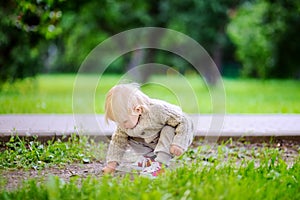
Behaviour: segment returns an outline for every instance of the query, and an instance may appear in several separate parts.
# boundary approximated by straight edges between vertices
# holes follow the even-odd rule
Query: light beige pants
[[[173,156],[171,155],[170,151],[170,147],[172,143],[173,139],[175,135],[175,130],[173,127],[169,126],[164,126],[159,134],[159,136],[150,143],[146,143],[143,138],[134,138],[130,137],[129,140],[129,144],[134,151],[139,155],[142,155],[146,157],[150,157],[155,158],[155,160],[164,164],[168,166]]]

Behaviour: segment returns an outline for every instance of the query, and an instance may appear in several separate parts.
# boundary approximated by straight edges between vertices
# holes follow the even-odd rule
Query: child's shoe
[[[164,167],[162,163],[155,161],[153,162],[152,162],[150,166],[145,168],[141,173],[141,175],[143,175],[147,176],[151,178],[155,178],[159,175],[163,173],[164,173]]]
[[[151,166],[152,162],[155,162],[153,158],[149,157],[147,157],[143,156],[139,159],[132,165],[134,169],[139,170],[143,170],[148,167]]]

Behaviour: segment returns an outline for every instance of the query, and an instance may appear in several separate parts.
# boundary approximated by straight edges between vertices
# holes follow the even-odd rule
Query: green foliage
[[[284,78],[288,77],[295,78],[299,78],[300,76],[299,65],[300,67],[300,61],[298,58],[298,54],[300,50],[300,39],[298,36],[300,29],[300,22],[299,24],[300,16],[300,5],[299,1],[287,1],[279,0],[274,3],[269,0],[271,7],[267,14],[268,20],[273,21],[273,23],[280,23],[284,24],[284,30],[280,32],[274,32],[272,36],[276,39],[276,49],[274,57],[276,58],[276,64],[270,73],[269,77],[275,77]]]
[[[259,77],[266,77],[267,73],[267,69],[265,68],[271,67],[275,64],[271,57],[272,52],[273,48],[273,44],[264,32],[266,31],[265,26],[263,26],[262,18],[265,12],[268,8],[268,4],[264,2],[253,4],[247,2],[238,10],[236,15],[228,27],[228,32],[232,39],[238,46],[237,52],[237,56],[240,58],[244,65],[243,71],[244,75],[250,75],[253,73],[257,72]]]
[[[16,80],[34,76],[41,71],[44,56],[47,50],[47,41],[44,39],[50,39],[55,37],[61,33],[61,30],[55,26],[61,17],[61,11],[55,8],[54,1],[25,1],[21,0],[15,1],[8,0],[10,1],[1,1],[0,12],[0,27],[1,25],[0,34],[0,90],[3,83],[6,82],[14,82]]]
[[[9,25],[13,32],[19,31],[19,32],[37,43],[35,45],[22,40],[19,41],[19,44],[31,51],[35,51],[35,56],[31,59],[37,63],[31,63],[25,59],[21,62],[17,63],[18,71],[24,77],[29,76],[20,69],[23,68],[34,75],[42,69],[45,71],[76,72],[84,59],[92,49],[106,38],[122,31],[134,28],[148,26],[154,26],[172,28],[185,33],[197,40],[214,55],[222,51],[229,41],[225,35],[224,27],[228,20],[227,11],[240,2],[239,0],[229,1],[231,0],[215,1],[189,1],[183,3],[179,1],[157,1],[153,2],[141,1],[122,1],[118,0],[108,1],[79,1],[75,2],[58,0],[52,1],[18,1],[17,5],[9,1],[8,6],[5,11],[11,13],[12,18]],[[157,52],[147,53],[143,62],[153,62],[157,61],[157,56],[160,56],[160,61],[169,65],[179,68],[183,72],[190,66],[171,55]],[[110,72],[122,73],[128,66],[131,54],[127,54],[121,59],[109,68]],[[6,47],[4,49],[9,55],[12,52]],[[11,68],[9,61],[6,68]],[[32,58],[25,54],[24,58]],[[9,31],[4,35],[9,37]],[[19,48],[18,53],[21,54],[21,50]],[[220,61],[221,57],[215,58]],[[196,29],[193,27],[200,27]],[[8,74],[9,77],[13,76]]]
[[[36,32],[40,35],[48,39],[54,38],[60,34],[62,30],[56,26],[62,16],[62,13],[60,9],[58,9],[59,3],[65,0],[60,0],[52,1],[54,0],[36,1],[31,1],[17,0],[15,5],[9,2],[14,10],[13,15],[18,15],[15,26],[20,29],[26,32]]]
[[[225,28],[230,19],[229,16],[230,11],[240,5],[245,0],[222,0],[200,1],[189,0],[185,1],[170,1],[166,4],[168,9],[166,13],[168,17],[167,28],[173,29],[181,32],[196,40],[207,51],[221,71],[222,71],[225,63],[232,61],[226,57],[234,52],[232,44],[227,35]],[[163,55],[162,62],[180,69],[180,72],[184,72],[190,67],[187,62],[182,62],[178,57]]]
[[[101,143],[95,143],[93,140],[89,141],[87,137],[78,137],[74,135],[69,138],[67,142],[63,142],[60,140],[55,141],[50,139],[46,144],[41,143],[36,137],[31,140],[26,139],[22,139],[17,136],[12,136],[8,142],[2,144],[3,146],[1,150],[0,159],[0,169],[13,168],[21,168],[30,169],[28,168],[39,169],[55,165],[66,165],[67,163],[78,162],[90,162],[94,160],[104,159],[104,153],[105,145]]]
[[[58,57],[55,64],[54,62],[51,70],[55,70],[65,72],[75,72],[79,69],[80,65],[86,57],[96,46],[109,37],[125,30],[147,26],[155,26],[157,21],[162,19],[159,18],[154,11],[161,3],[160,1],[150,2],[146,2],[141,0],[135,1],[106,0],[104,1],[97,1],[81,2],[80,6],[76,8],[76,13],[74,9],[69,9],[65,7],[63,11],[64,15],[61,21],[60,26],[64,31],[55,44],[57,46],[59,55],[65,55]],[[124,59],[120,59],[119,62],[111,66],[108,70],[109,72],[118,73],[122,73],[128,65],[129,55],[126,55]],[[72,2],[68,4],[73,4]]]
[[[300,162],[299,155],[292,165],[288,166],[286,162],[282,160],[282,156],[279,149],[273,148],[263,147],[259,150],[255,150],[257,156],[253,159],[242,159],[238,162],[236,153],[241,153],[241,148],[237,148],[238,152],[233,151],[224,145],[217,146],[217,159],[207,161],[203,160],[203,155],[208,154],[214,147],[208,145],[204,145],[194,150],[194,153],[189,152],[181,158],[185,163],[172,170],[167,170],[165,174],[155,179],[151,179],[136,175],[114,176],[106,176],[95,178],[91,176],[80,180],[76,177],[72,177],[68,183],[58,177],[51,176],[39,183],[35,179],[24,182],[22,186],[17,189],[12,191],[0,190],[0,198],[5,199],[242,199],[299,199],[299,180]],[[244,152],[243,155],[247,156],[249,152]]]
[[[25,33],[19,29],[11,25],[12,21],[7,18],[8,12],[5,7],[0,6],[0,27],[1,25],[0,34],[0,91],[2,83],[7,81],[12,82],[17,79],[35,75],[38,71],[38,65],[37,56],[38,46],[36,42],[31,40],[31,36],[37,36],[34,33],[30,34]],[[26,67],[29,65],[31,68]]]
[[[225,0],[199,1],[195,1],[191,0],[189,1],[176,1],[169,5],[173,8],[170,10],[171,14],[170,18],[169,27],[176,30],[181,31],[185,33],[193,38],[199,42],[207,50],[212,53],[214,49],[219,44],[222,48],[226,46],[228,42],[225,33],[224,27],[229,21],[229,11],[239,5],[243,0]],[[178,20],[179,17],[182,20]]]
[[[99,1],[95,0],[89,1],[79,0],[75,2],[62,0],[49,0],[41,1],[21,0],[13,1],[1,1],[0,12],[0,87],[6,82],[11,82],[28,77],[34,76],[41,72],[76,72],[90,51],[107,38],[120,32],[137,27],[154,26],[169,28],[182,32],[193,38],[204,46],[220,69],[235,61],[232,55],[235,47],[228,37],[228,32],[237,49],[237,54],[244,67],[243,73],[248,76],[265,77],[285,77],[294,78],[300,75],[297,67],[300,63],[297,57],[299,50],[299,1],[240,0],[184,1],[166,1],[160,0],[152,2],[139,0],[135,1],[107,0]],[[159,62],[174,67],[185,73],[191,66],[180,58],[169,53],[147,50],[144,55],[144,60],[140,63]],[[128,69],[133,57],[130,52],[111,65],[108,70],[111,73],[121,73]],[[226,27],[230,21],[227,34]],[[155,42],[159,42],[159,38]]]
[[[242,72],[244,76],[251,76],[265,78],[275,77],[286,78],[295,78],[299,73],[298,67],[299,65],[299,59],[297,59],[295,52],[300,50],[299,45],[295,45],[298,40],[296,36],[300,29],[299,25],[295,25],[295,21],[299,20],[299,12],[300,4],[295,1],[279,1],[258,0],[246,2],[238,9],[232,13],[232,19],[228,26],[227,31],[230,37],[237,47],[237,56],[243,65],[243,70]],[[291,40],[292,35],[296,40]]]

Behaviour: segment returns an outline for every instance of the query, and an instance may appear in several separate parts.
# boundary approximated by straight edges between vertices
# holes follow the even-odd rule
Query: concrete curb
[[[289,140],[300,141],[300,115],[294,114],[230,114],[225,116],[219,115],[190,115],[196,125],[197,123],[195,137],[205,139],[209,141],[226,140],[230,138],[235,140],[258,141],[281,140]],[[41,140],[61,138],[68,137],[75,133],[76,134],[88,135],[101,140],[110,138],[116,126],[112,123],[107,125],[104,121],[103,115],[92,115],[52,114],[19,114],[15,115],[0,115],[0,141],[6,141],[13,135],[17,135],[21,137],[32,137],[37,136]]]

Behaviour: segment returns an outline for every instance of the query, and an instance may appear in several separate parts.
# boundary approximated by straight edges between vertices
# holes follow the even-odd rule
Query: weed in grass
[[[9,141],[5,143],[0,155],[0,169],[13,168],[23,168],[27,169],[31,168],[36,169],[41,169],[48,166],[59,165],[64,165],[68,163],[77,162],[85,163],[90,162],[93,160],[103,160],[106,147],[105,143],[96,143],[92,140],[87,137],[78,137],[74,135],[69,138],[67,142],[64,142],[60,140],[55,141],[50,139],[47,143],[43,144],[36,138],[30,141],[22,139],[17,136],[12,136]]]

